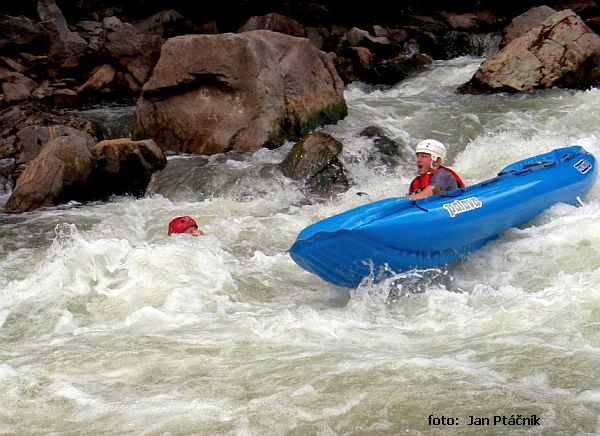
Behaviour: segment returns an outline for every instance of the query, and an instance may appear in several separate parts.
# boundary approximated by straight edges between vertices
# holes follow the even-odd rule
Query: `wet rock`
[[[26,146],[33,148],[42,144],[42,148],[18,178],[14,189],[5,206],[5,213],[19,213],[73,201],[85,201],[105,199],[112,195],[126,195],[143,196],[147,188],[153,173],[166,166],[166,157],[160,148],[151,140],[135,142],[125,138],[105,141],[95,144],[94,138],[82,132],[62,126],[45,129],[32,126],[23,130],[22,134],[23,144],[21,155],[36,151],[28,150]],[[44,140],[59,133],[64,134],[49,140],[44,146]],[[10,181],[10,174],[3,176]]]
[[[135,141],[125,138],[101,141],[93,147],[92,152],[94,159],[94,168],[89,180],[88,189],[94,198],[106,198],[111,195],[132,195],[138,197],[144,196],[153,173],[162,169],[166,166],[166,156],[153,140]]]
[[[321,132],[313,132],[295,145],[280,166],[283,174],[291,179],[304,182],[309,189],[320,192],[329,191],[336,188],[348,189],[349,184],[342,164],[339,157],[344,145],[328,134]]]
[[[16,159],[15,161],[16,167],[14,176],[16,180],[26,167],[39,153],[48,143],[59,137],[63,136],[83,134],[82,132],[68,126],[60,125],[43,126],[39,125],[32,125],[19,130],[16,135]],[[91,135],[86,135],[86,138],[91,138]],[[93,139],[90,145],[93,145]]]
[[[94,141],[90,135],[78,134],[59,137],[50,142],[36,157],[20,176],[11,195],[6,203],[5,208],[5,213],[17,213],[35,210],[42,207],[46,207],[72,200],[81,200],[86,198],[87,194],[83,188],[92,169],[93,158],[90,151],[91,145]]]
[[[370,138],[373,138],[374,144],[379,152],[384,155],[391,156],[398,156],[402,155],[402,146],[398,143],[387,136],[383,130],[383,129],[377,126],[368,126],[360,132],[360,135]]]
[[[0,113],[0,159],[13,158],[16,162],[11,179],[15,180],[24,169],[26,164],[51,140],[63,135],[65,131],[73,132],[69,128],[94,136],[96,132],[92,122],[72,114],[60,114],[45,112],[45,108],[31,102],[4,109]],[[26,148],[27,150],[21,157],[21,154]]]
[[[401,54],[393,58],[380,61],[375,67],[376,83],[387,84],[394,84],[399,82],[414,74],[424,70],[426,66],[433,63],[433,58],[425,54],[417,53],[409,56]]]
[[[366,48],[375,55],[383,58],[387,58],[395,56],[402,50],[398,45],[392,44],[388,38],[384,36],[379,37],[370,35],[367,31],[354,27],[346,34],[346,41],[349,47],[362,47]]]

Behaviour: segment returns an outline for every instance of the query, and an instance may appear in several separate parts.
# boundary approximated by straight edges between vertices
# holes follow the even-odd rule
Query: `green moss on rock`
[[[263,146],[272,149],[276,148],[282,145],[285,140],[291,140],[296,141],[301,139],[317,127],[328,124],[332,124],[346,117],[348,113],[346,102],[342,99],[340,102],[331,104],[309,114],[306,118],[295,112],[288,112],[286,116],[277,123],[275,125]]]

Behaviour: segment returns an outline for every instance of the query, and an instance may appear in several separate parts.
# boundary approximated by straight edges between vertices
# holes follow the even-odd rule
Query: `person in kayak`
[[[417,165],[418,176],[411,182],[408,193],[408,198],[415,200],[465,187],[461,179],[452,169],[442,166],[442,162],[446,157],[447,151],[443,143],[433,139],[427,139],[418,143],[415,150]]]
[[[205,234],[198,226],[195,220],[188,216],[181,216],[173,219],[169,222],[168,229],[168,234],[169,236],[174,233],[179,234],[189,234],[193,236],[200,236]]]

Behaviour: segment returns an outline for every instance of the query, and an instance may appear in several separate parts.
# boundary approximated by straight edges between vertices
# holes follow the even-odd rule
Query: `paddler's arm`
[[[439,189],[434,186],[430,185],[429,185],[419,192],[408,196],[408,198],[412,200],[416,200],[428,197],[439,193]]]

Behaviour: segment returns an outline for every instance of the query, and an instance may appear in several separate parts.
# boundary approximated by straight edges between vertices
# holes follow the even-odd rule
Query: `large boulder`
[[[17,150],[15,163],[16,167],[14,177],[16,180],[27,166],[39,153],[46,145],[55,139],[62,136],[76,135],[83,134],[79,130],[63,125],[31,125],[19,130],[16,134],[16,138],[15,145]],[[85,134],[86,139],[91,135]]]
[[[111,195],[132,195],[141,198],[145,193],[153,173],[162,169],[166,166],[166,158],[163,152],[153,140],[133,141],[127,138],[118,139],[101,141],[92,148],[92,154],[95,160],[94,169],[89,179],[89,189],[95,198],[105,198]]]
[[[600,76],[600,36],[593,32],[572,10],[564,10],[553,15],[543,21],[542,25],[529,30],[522,36],[512,40],[501,50],[493,56],[484,61],[471,80],[460,88],[460,92],[469,93],[494,92],[529,92],[535,89],[549,88],[554,86],[577,87],[586,87],[594,84]]]
[[[11,195],[5,205],[5,213],[19,213],[53,205],[67,201],[84,199],[86,194],[82,188],[92,170],[93,157],[90,150],[94,140],[90,135],[82,134],[61,136],[53,140],[45,147],[41,151],[20,176]]]
[[[504,29],[502,45],[505,45],[511,41],[522,36],[531,29],[540,26],[548,18],[556,13],[557,11],[545,5],[532,8],[520,15],[514,18],[508,26]]]
[[[188,35],[171,38],[163,45],[160,58],[138,101],[133,128],[133,139],[153,138],[163,150],[205,154],[214,154],[229,151],[246,152],[256,150],[264,146],[277,147],[286,139],[298,139],[317,126],[334,122],[346,116],[347,108],[343,95],[343,84],[336,71],[330,56],[315,48],[308,40],[266,30],[256,30],[239,34],[199,35]]]

